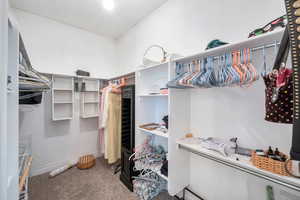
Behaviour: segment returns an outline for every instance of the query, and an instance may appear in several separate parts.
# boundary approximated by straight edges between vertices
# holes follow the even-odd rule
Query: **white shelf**
[[[84,92],[99,92],[99,90],[84,90],[86,91],[81,91]]]
[[[85,101],[84,104],[99,104],[99,101]]]
[[[60,102],[58,101],[53,103],[56,104],[72,104],[74,102],[64,101],[66,102],[62,101]]]
[[[54,91],[68,91],[72,92],[74,90],[70,89],[64,88],[66,89],[62,88],[53,88]]]
[[[139,95],[136,96],[140,97],[167,97],[170,95],[166,94],[143,94]]]
[[[168,133],[164,133],[160,131],[156,130],[149,130],[141,128],[138,128],[139,131],[140,129],[140,131],[148,133],[154,135],[166,138],[170,137],[169,136],[169,134]]]
[[[53,121],[59,121],[72,120],[72,117],[63,117],[59,118],[53,118]]]
[[[204,148],[203,148],[198,144],[189,144],[186,142],[182,140],[178,140],[177,143],[178,147],[185,150],[198,155],[205,158],[209,159],[222,164],[239,170],[253,175],[281,185],[297,191],[300,191],[300,179],[284,176],[278,175],[261,169],[257,168],[251,164],[250,159],[241,159],[246,157],[245,156],[235,155],[234,155],[230,157],[225,157],[218,153],[214,151],[208,150]],[[239,157],[239,160],[235,159]]]
[[[156,68],[161,67],[168,64],[169,63],[167,60],[166,62],[160,63],[154,65],[146,66],[140,66],[138,70],[140,71],[149,70],[147,69],[152,69]]]
[[[88,115],[83,115],[80,117],[86,119],[89,118],[95,118],[99,117],[99,114],[92,114]]]
[[[221,54],[222,53],[234,50],[238,50],[244,48],[252,48],[263,45],[263,44],[267,45],[269,43],[274,43],[275,39],[280,38],[279,36],[283,35],[284,29],[278,29],[280,30],[275,30],[271,32],[267,33],[241,41],[221,46],[211,49],[195,54],[192,55],[179,58],[173,60],[173,62],[183,62],[198,58],[210,56],[217,56]]]

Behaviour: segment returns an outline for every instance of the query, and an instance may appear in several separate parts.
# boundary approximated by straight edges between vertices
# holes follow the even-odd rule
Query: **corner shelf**
[[[156,130],[149,130],[141,128],[138,128],[139,131],[140,129],[140,131],[148,133],[154,135],[166,138],[170,137],[169,136],[169,134],[168,133],[164,133],[160,131]]]

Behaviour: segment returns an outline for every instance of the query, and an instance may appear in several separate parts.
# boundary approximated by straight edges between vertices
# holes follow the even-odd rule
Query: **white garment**
[[[109,93],[111,89],[109,88],[105,88],[103,91],[104,99],[103,97],[104,103],[103,110],[102,114],[100,127],[103,128],[107,127],[108,111],[108,93]]]

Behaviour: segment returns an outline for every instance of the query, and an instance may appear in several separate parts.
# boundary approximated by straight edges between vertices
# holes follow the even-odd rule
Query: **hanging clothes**
[[[106,146],[105,144],[106,159],[108,159],[108,163],[110,164],[114,163],[120,159],[121,157],[121,95],[119,94],[114,93],[110,92],[108,95],[108,105],[107,128],[105,132],[105,136]]]
[[[106,101],[105,102],[106,92],[106,88],[102,89],[102,92],[100,96],[100,105],[99,112],[100,110],[99,121],[99,137],[100,151],[101,155],[104,155],[105,151],[104,133],[104,128],[103,124],[105,123],[103,123],[104,117],[104,106],[106,105],[104,105]]]
[[[100,151],[104,156],[105,159],[107,159],[109,164],[112,164],[118,161],[121,157],[121,93],[119,88],[124,85],[124,81],[120,84],[111,84],[102,90],[100,109],[99,125],[99,131],[101,148]]]

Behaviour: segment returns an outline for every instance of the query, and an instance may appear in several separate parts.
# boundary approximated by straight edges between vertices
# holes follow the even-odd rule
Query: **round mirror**
[[[143,60],[143,64],[144,66],[148,66],[157,64],[165,62],[167,59],[167,53],[164,49],[164,48],[158,45],[151,45],[151,46],[147,48],[144,54]]]

